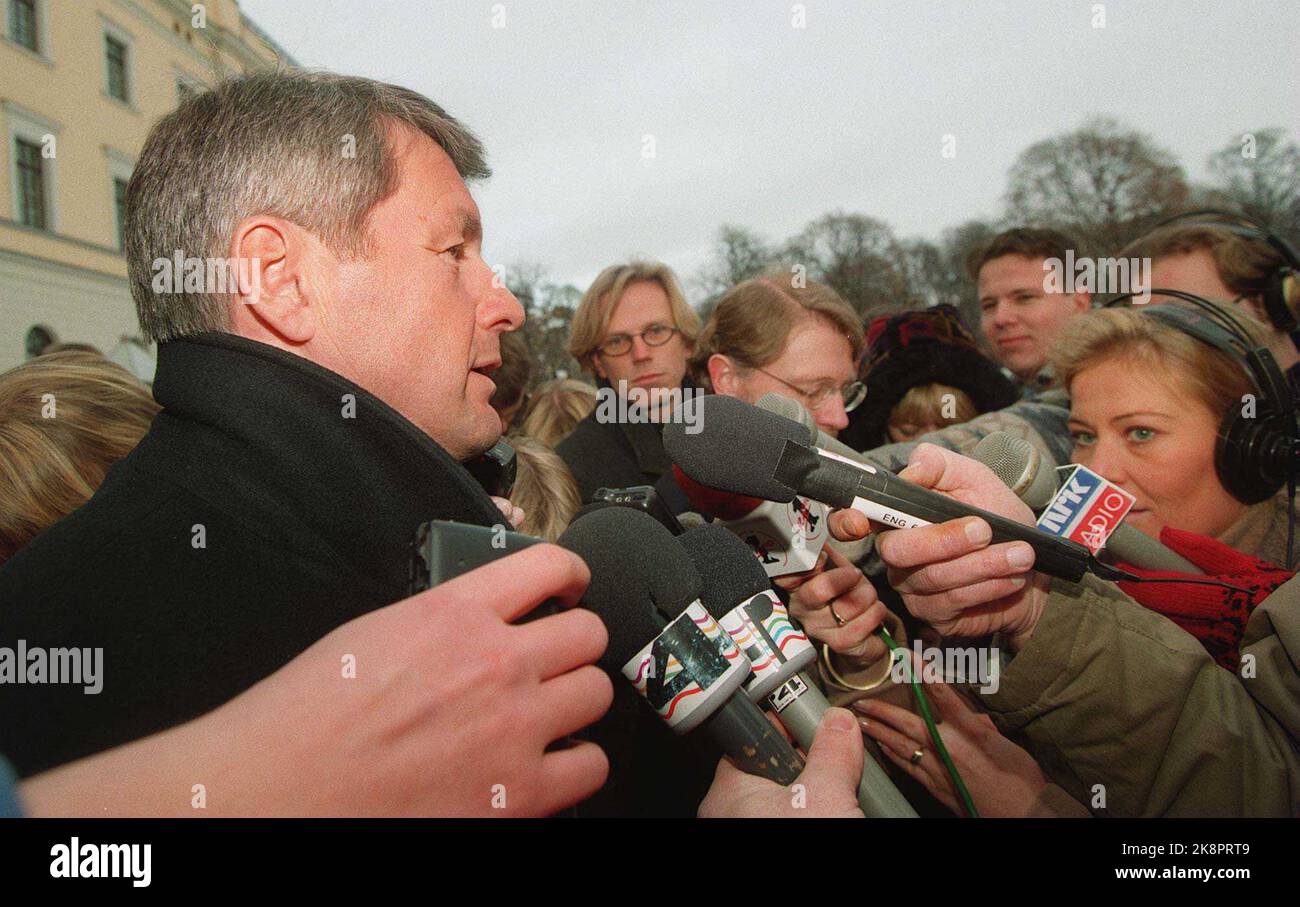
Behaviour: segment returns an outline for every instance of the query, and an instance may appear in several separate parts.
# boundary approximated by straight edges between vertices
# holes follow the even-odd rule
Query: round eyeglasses
[[[859,380],[848,382],[841,386],[825,383],[812,390],[801,388],[761,368],[755,367],[756,370],[779,382],[802,396],[807,401],[809,410],[815,410],[823,406],[835,393],[840,395],[845,412],[851,412],[862,403],[868,393],[865,383]]]
[[[677,327],[656,323],[649,326],[642,331],[634,334],[615,334],[607,338],[597,346],[597,350],[603,355],[616,357],[624,355],[631,351],[634,339],[640,337],[647,346],[656,347],[664,345],[679,331]]]

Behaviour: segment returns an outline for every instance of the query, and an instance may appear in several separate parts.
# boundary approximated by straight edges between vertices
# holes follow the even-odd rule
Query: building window
[[[107,89],[110,96],[125,103],[130,104],[127,62],[128,58],[127,44],[113,36],[105,34],[105,48],[107,71]]]
[[[45,189],[46,177],[40,145],[19,138],[15,139],[18,192],[19,219],[22,224],[40,229],[47,229],[46,193]]]
[[[35,53],[39,53],[38,26],[36,0],[8,0],[8,32],[11,40]]]
[[[113,185],[114,207],[115,214],[117,249],[123,250],[125,246],[125,236],[124,232],[125,218],[125,211],[128,181],[120,178],[113,178]]]

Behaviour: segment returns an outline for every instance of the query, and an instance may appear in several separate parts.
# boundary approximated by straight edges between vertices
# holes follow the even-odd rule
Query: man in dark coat
[[[228,82],[182,105],[151,131],[130,184],[125,229],[129,273],[142,327],[160,347],[154,394],[163,408],[138,448],[115,466],[89,503],[28,544],[0,570],[0,640],[6,646],[102,648],[102,691],[91,695],[75,684],[0,684],[0,728],[6,753],[22,776],[154,732],[208,711],[279,668],[331,629],[407,594],[409,543],[417,524],[437,517],[490,526],[505,519],[461,464],[495,442],[501,425],[489,402],[500,334],[520,327],[524,312],[481,257],[478,211],[464,180],[487,174],[478,140],[426,98],[395,86],[319,73],[263,73]]]
[[[688,502],[672,480],[671,463],[663,447],[661,419],[670,418],[674,407],[696,390],[687,379],[687,361],[699,329],[699,319],[687,304],[672,270],[659,262],[638,261],[606,267],[586,292],[573,318],[568,352],[600,383],[597,406],[556,448],[575,478],[582,501],[589,502],[597,489],[649,485],[657,488],[662,509],[655,515],[661,519],[687,509]]]

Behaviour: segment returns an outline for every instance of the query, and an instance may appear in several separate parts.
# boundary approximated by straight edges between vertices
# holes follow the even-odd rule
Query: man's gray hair
[[[153,127],[137,162],[127,193],[124,232],[129,281],[144,336],[158,342],[203,332],[229,330],[232,295],[204,285],[203,292],[182,292],[181,274],[172,273],[174,293],[156,293],[153,284],[158,261],[176,257],[226,260],[233,231],[241,220],[260,213],[284,218],[315,234],[339,257],[365,255],[367,218],[373,206],[397,189],[398,165],[386,133],[390,124],[405,124],[441,146],[466,181],[489,176],[481,142],[439,106],[415,91],[365,78],[279,68],[231,79],[182,103]]]

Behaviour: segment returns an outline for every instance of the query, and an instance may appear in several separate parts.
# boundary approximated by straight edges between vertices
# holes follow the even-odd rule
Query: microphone
[[[809,431],[812,446],[841,456],[863,464],[869,463],[860,453],[820,430],[811,412],[799,402],[776,392],[769,392],[759,399],[756,405],[760,408],[798,423]]]
[[[785,504],[713,489],[697,483],[675,466],[673,472],[674,480],[694,508],[715,518],[720,526],[735,534],[749,547],[769,578],[812,570],[829,536],[827,521],[828,510],[823,504],[798,497]]]
[[[972,452],[971,457],[987,466],[1025,503],[1036,513],[1045,509],[1057,489],[1057,483],[1052,467],[1044,468],[1042,455],[1039,448],[1025,440],[1004,432],[995,431],[983,437]]]
[[[1128,575],[1095,559],[1085,546],[965,504],[865,464],[856,464],[809,446],[809,432],[799,424],[728,396],[710,395],[692,401],[687,405],[703,407],[691,422],[702,430],[687,435],[684,423],[667,423],[663,430],[663,443],[671,459],[696,481],[719,489],[785,502],[800,494],[837,508],[850,507],[887,526],[901,528],[923,526],[966,516],[978,516],[990,525],[994,542],[1025,541],[1035,549],[1035,571],[1077,583],[1087,571],[1106,579],[1126,579]]]
[[[830,704],[806,671],[816,660],[816,650],[805,634],[791,621],[787,609],[773,591],[769,580],[740,539],[718,525],[704,525],[686,532],[677,539],[699,571],[704,584],[700,601],[749,659],[753,672],[743,688],[754,703],[766,703],[805,750],[810,748],[820,721]],[[916,813],[874,759],[867,757],[858,789],[858,801],[867,817],[892,818],[916,818]]]
[[[1056,491],[1055,470],[1046,465],[1038,448],[1026,440],[1004,432],[994,432],[981,439],[972,453],[973,458],[985,464],[1035,512],[1045,509]],[[1112,531],[1104,546],[1116,560],[1146,569],[1203,575],[1204,571],[1157,540],[1122,522]]]
[[[599,665],[610,673],[621,673],[675,732],[683,735],[701,727],[742,770],[789,786],[803,770],[803,759],[740,688],[751,673],[748,660],[700,603],[701,579],[690,559],[662,523],[641,512],[620,506],[594,510],[572,523],[559,539],[559,544],[584,558],[593,577],[581,603],[603,619],[610,641]]]

